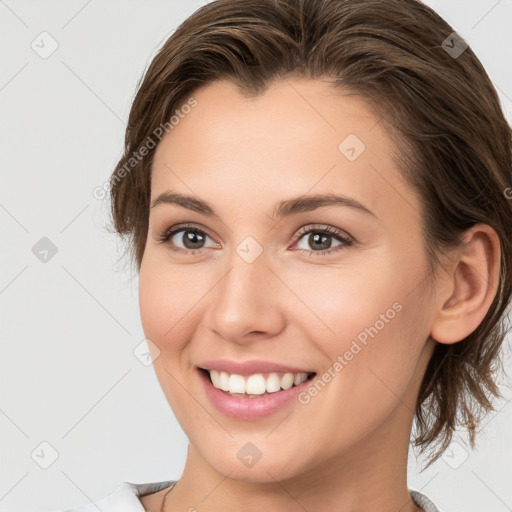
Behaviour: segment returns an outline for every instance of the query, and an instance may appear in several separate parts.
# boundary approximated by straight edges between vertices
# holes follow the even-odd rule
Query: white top
[[[164,488],[168,487],[175,482],[170,480],[152,483],[136,483],[124,482],[119,485],[113,493],[95,502],[89,504],[66,510],[56,511],[54,512],[98,512],[99,509],[103,512],[146,512],[141,502],[138,497],[159,491]],[[413,501],[427,512],[441,512],[431,500],[426,496],[415,490],[409,490]]]

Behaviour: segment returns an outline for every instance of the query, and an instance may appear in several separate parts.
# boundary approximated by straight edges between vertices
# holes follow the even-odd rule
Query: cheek
[[[183,390],[180,384],[184,382],[184,375],[183,356],[187,352],[188,343],[193,334],[193,322],[198,322],[195,305],[198,299],[190,288],[190,275],[181,277],[175,272],[171,273],[167,265],[162,264],[148,252],[144,256],[139,275],[139,308],[144,335],[154,344],[153,367],[154,371],[170,407],[181,421],[186,420],[187,416],[193,413],[189,397]]]
[[[173,335],[173,326],[176,322],[176,316],[175,299],[173,294],[168,293],[166,283],[156,279],[153,276],[141,271],[139,283],[139,303],[141,319],[142,324],[146,338],[151,339],[158,347],[161,351],[165,349],[165,340]]]
[[[326,349],[328,353],[334,356],[348,349],[352,340],[357,338],[363,343],[371,338],[371,333],[375,333],[375,323],[377,331],[384,331],[400,314],[400,302],[404,295],[401,284],[396,280],[396,264],[391,255],[375,250],[372,254],[361,254],[349,255],[342,266],[318,267],[312,266],[307,271],[294,269],[285,271],[290,273],[282,279],[292,283],[295,296],[300,298],[302,304],[295,299],[295,310],[292,321],[300,322],[302,331],[307,334],[307,338]]]
[[[155,343],[163,353],[180,349],[180,344],[184,344],[190,338],[189,331],[193,325],[199,300],[205,292],[204,282],[200,276],[195,275],[191,276],[190,267],[184,266],[182,272],[170,271],[169,265],[149,256],[142,264],[139,277],[139,304],[141,320],[145,335]]]
[[[366,269],[353,266],[349,269],[331,270],[329,274],[317,272],[313,279],[310,275],[302,278],[296,290],[309,310],[301,316],[299,329],[309,342],[317,347],[323,356],[321,366],[323,373],[319,378],[325,383],[318,386],[321,394],[325,394],[341,420],[347,411],[362,419],[380,421],[399,401],[398,396],[404,395],[409,388],[422,350],[428,335],[428,312],[423,311],[422,291],[417,285],[420,271],[409,262],[408,268],[397,256],[382,254],[376,254],[373,262],[365,261]],[[317,400],[312,398],[319,406],[323,399]]]
[[[412,321],[417,315],[415,305],[408,300],[400,290],[383,287],[374,281],[371,287],[353,277],[354,281],[344,279],[341,286],[331,279],[330,283],[326,282],[322,294],[312,293],[306,298],[311,313],[301,315],[299,329],[311,345],[317,346],[316,352],[323,354],[321,364],[322,370],[337,374],[343,372],[344,378],[353,385],[358,385],[360,390],[368,385],[373,386],[375,378],[369,372],[374,367],[393,377],[397,376],[395,370],[413,357],[421,347],[410,338]]]

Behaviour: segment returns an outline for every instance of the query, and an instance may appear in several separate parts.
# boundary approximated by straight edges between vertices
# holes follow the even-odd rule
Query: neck
[[[201,455],[193,444],[189,445],[184,471],[177,485],[168,495],[163,510],[199,510],[209,512],[221,510],[228,512],[243,510],[249,512],[264,510],[271,512],[315,510],[315,512],[325,512],[334,510],[346,512],[416,512],[420,510],[411,499],[407,486],[407,463],[410,431],[410,424],[403,418],[411,413],[399,404],[388,422],[380,427],[379,432],[373,431],[345,452],[329,458],[322,457],[320,466],[305,460],[300,463],[303,471],[283,480],[278,479],[270,456],[266,465],[264,456],[250,471],[249,478],[235,474],[239,469],[239,465],[217,471]],[[409,425],[401,431],[396,425]]]

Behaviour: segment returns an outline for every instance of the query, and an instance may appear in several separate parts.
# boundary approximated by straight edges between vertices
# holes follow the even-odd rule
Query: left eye
[[[330,251],[333,241],[338,241],[338,243],[335,247],[352,245],[352,240],[347,236],[337,230],[333,230],[328,228],[319,229],[310,229],[304,232],[298,237],[297,248],[301,250],[305,250],[310,253],[319,254],[324,254],[330,252],[337,252],[338,249],[334,251]],[[300,247],[300,243],[304,243],[305,247]],[[318,250],[311,250],[310,247],[316,248]]]

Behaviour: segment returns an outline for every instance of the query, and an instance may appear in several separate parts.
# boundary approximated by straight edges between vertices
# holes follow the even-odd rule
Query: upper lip
[[[249,375],[259,373],[284,372],[285,373],[314,373],[314,371],[302,368],[288,366],[283,364],[260,360],[243,361],[225,360],[207,360],[209,361],[204,361],[197,365],[199,368],[207,370],[215,370],[227,372],[228,374]]]

